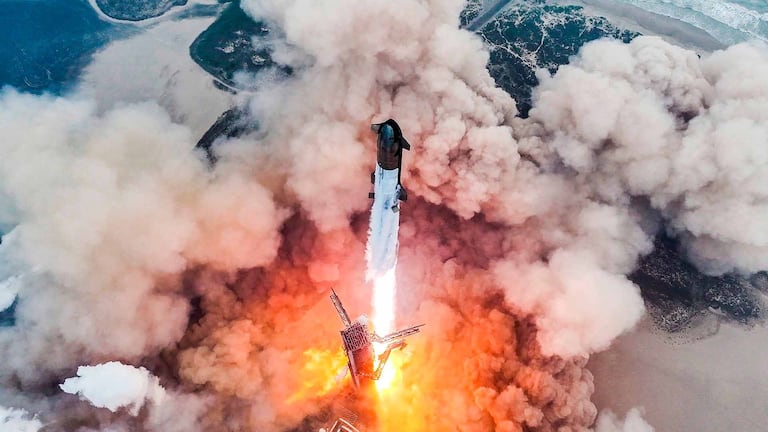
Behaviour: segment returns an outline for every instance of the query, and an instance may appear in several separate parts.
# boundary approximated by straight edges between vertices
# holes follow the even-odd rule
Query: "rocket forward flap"
[[[398,198],[399,200],[404,202],[407,201],[407,192],[405,188],[403,187],[401,187],[398,192]]]
[[[335,291],[332,289],[332,293],[330,297],[340,317],[346,328],[348,328],[352,325],[348,315]]]

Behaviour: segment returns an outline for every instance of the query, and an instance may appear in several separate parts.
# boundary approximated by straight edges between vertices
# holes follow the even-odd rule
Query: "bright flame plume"
[[[396,281],[395,274],[396,266],[393,267],[374,281],[374,289],[372,307],[373,312],[372,316],[373,328],[376,333],[380,335],[384,335],[394,331],[395,321],[395,311]],[[382,373],[376,383],[377,390],[381,392],[390,387],[396,375],[396,370],[393,363],[383,368]],[[386,349],[386,344],[381,344],[375,343],[374,348],[378,364],[378,358]]]
[[[379,334],[383,335],[394,331],[395,317],[395,301],[396,289],[395,270],[395,266],[374,281],[374,285],[373,302],[372,307],[373,311],[372,318],[374,330]]]
[[[301,400],[320,397],[327,394],[336,387],[341,378],[340,371],[344,371],[346,364],[346,357],[343,350],[334,351],[309,349],[303,352],[306,360],[299,375],[300,379],[301,387],[286,400],[286,403],[294,403]]]

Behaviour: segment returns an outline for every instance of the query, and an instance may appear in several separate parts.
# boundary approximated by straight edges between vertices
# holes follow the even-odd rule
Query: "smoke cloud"
[[[135,360],[152,354],[182,338],[190,307],[178,275],[187,267],[203,262],[213,268],[230,270],[261,265],[273,259],[280,241],[277,230],[286,213],[275,205],[268,190],[235,174],[209,172],[200,156],[193,152],[194,141],[187,128],[172,123],[165,112],[154,104],[127,106],[98,116],[90,103],[76,100],[23,95],[7,90],[0,100],[0,126],[8,138],[1,144],[0,184],[18,216],[16,227],[3,240],[0,253],[10,268],[23,276],[16,316],[19,325],[0,331],[0,347],[4,360],[0,377],[37,381],[44,372],[67,369],[90,360],[108,358]]]
[[[598,418],[596,425],[595,432],[653,432],[655,429],[642,419],[640,411],[636,408],[630,410],[623,421],[618,418],[612,411],[604,411]]]
[[[189,55],[189,48],[196,37],[212,22],[211,18],[163,21],[152,26],[133,37],[116,41],[95,54],[93,60],[85,69],[77,92],[96,103],[96,109],[101,112],[123,105],[151,101],[161,106],[175,123],[182,123],[189,127],[195,137],[201,136],[223,111],[231,107],[231,95],[216,88],[209,75],[203,73]]]
[[[5,432],[37,432],[43,427],[42,423],[31,416],[25,410],[8,408],[0,406],[0,431]]]
[[[155,404],[161,404],[165,396],[165,391],[157,378],[144,368],[137,368],[117,362],[108,362],[103,364],[92,366],[79,366],[77,372],[77,377],[68,378],[59,386],[65,393],[76,394],[87,400],[95,407],[106,408],[113,412],[121,408],[128,408],[132,415],[136,415],[147,400]]]
[[[56,430],[71,424],[97,429],[288,431],[318,429],[346,394],[335,378],[345,361],[339,350],[337,319],[326,295],[334,286],[351,314],[368,312],[371,287],[364,282],[369,178],[375,151],[368,123],[396,117],[412,146],[402,178],[411,198],[402,210],[398,267],[398,315],[403,324],[427,323],[402,357],[391,360],[398,370],[392,391],[377,399],[376,430],[451,431],[587,430],[595,425],[594,384],[586,359],[636,323],[644,311],[638,288],[625,277],[652,247],[654,211],[670,233],[683,239],[692,260],[709,272],[766,270],[766,171],[766,83],[749,79],[768,69],[768,55],[761,46],[739,45],[703,58],[654,38],[641,37],[630,43],[595,41],[553,75],[542,72],[529,119],[519,119],[513,99],[495,85],[485,68],[488,58],[478,37],[457,28],[462,1],[243,0],[242,8],[283,33],[274,58],[301,64],[292,78],[236,98],[261,126],[257,133],[217,142],[215,167],[194,150],[200,119],[220,114],[189,107],[189,94],[161,97],[152,85],[145,93],[115,91],[96,85],[64,98],[24,95],[6,89],[0,97],[0,197],[4,197],[1,224],[13,226],[0,245],[3,304],[18,295],[15,327],[0,328],[0,385],[12,395],[0,396],[0,404],[26,393],[52,402],[28,405]],[[75,402],[55,389],[81,365],[113,362],[133,363],[141,368],[97,371],[137,374],[134,408],[157,376],[169,397],[160,405],[139,409],[138,417],[102,413],[82,403],[65,415],[59,408]],[[597,431],[652,431],[633,410],[623,422],[607,412],[597,420]],[[101,391],[91,396],[87,370],[64,387],[106,407]],[[172,85],[194,93],[200,80],[190,78]],[[89,70],[101,77],[99,63],[115,65],[104,53]]]
[[[12,276],[0,282],[0,312],[8,308],[12,305],[15,300],[19,290],[20,280],[19,276]]]
[[[768,66],[765,47],[742,44],[717,52],[700,60],[693,52],[668,44],[657,38],[642,37],[626,45],[613,41],[600,41],[587,45],[571,64],[563,67],[552,77],[543,75],[534,96],[535,106],[531,116],[551,138],[552,158],[574,172],[574,177],[583,178],[594,196],[611,203],[622,203],[637,197],[644,197],[664,218],[671,233],[684,239],[691,259],[702,269],[714,274],[730,271],[754,272],[768,268],[768,245],[764,235],[767,210],[766,167],[768,160],[764,144],[768,138],[768,129],[764,110],[768,88],[764,82],[755,80]]]

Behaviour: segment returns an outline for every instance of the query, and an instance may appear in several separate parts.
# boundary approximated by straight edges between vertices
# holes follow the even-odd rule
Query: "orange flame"
[[[378,397],[377,405],[378,421],[378,430],[386,431],[419,432],[429,429],[420,410],[423,405],[425,397],[421,389],[417,384],[417,376],[407,376],[404,372],[412,360],[410,352],[398,349],[392,352],[376,385]],[[373,310],[373,318],[374,330],[382,336],[395,330],[396,289],[395,266],[386,273],[374,281]],[[374,344],[374,349],[378,357],[387,347],[383,344]]]
[[[341,348],[335,352],[324,350],[309,349],[304,352],[305,360],[302,368],[299,374],[299,378],[301,383],[301,388],[288,398],[286,402],[290,404],[304,399],[321,397],[327,394],[338,385],[341,380],[340,375],[346,365],[346,356]]]
[[[408,373],[409,365],[412,361],[412,352],[399,350],[392,353],[384,373],[389,373],[390,377],[386,380],[382,377],[381,385],[377,385],[378,400],[377,404],[378,430],[385,431],[418,432],[426,431],[431,429],[426,422],[422,411],[425,396],[419,384],[418,376],[412,375],[415,371],[411,369]]]

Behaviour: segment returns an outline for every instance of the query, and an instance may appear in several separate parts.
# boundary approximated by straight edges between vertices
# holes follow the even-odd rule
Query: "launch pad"
[[[355,388],[359,388],[361,384],[360,379],[378,380],[381,376],[383,370],[392,351],[405,347],[405,338],[419,332],[423,324],[410,327],[384,336],[380,336],[369,330],[366,319],[362,316],[353,322],[349,317],[338,295],[332,289],[331,299],[345,327],[340,332],[345,353],[348,360],[347,369],[352,378]],[[374,348],[374,343],[380,344],[385,347],[382,353],[377,355]]]
[[[352,423],[342,418],[338,418],[334,423],[330,429],[321,428],[319,432],[360,432]]]

